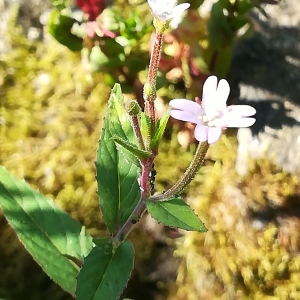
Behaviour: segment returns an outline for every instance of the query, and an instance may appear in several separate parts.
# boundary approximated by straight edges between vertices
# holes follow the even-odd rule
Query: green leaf
[[[228,71],[229,68],[231,64],[232,56],[232,48],[229,44],[228,46],[223,47],[222,51],[218,51],[218,53],[215,57],[215,63],[212,70],[211,69],[212,73],[219,77],[224,77]]]
[[[126,141],[117,136],[114,135],[112,138],[115,142],[119,144],[126,149],[136,156],[140,159],[143,160],[149,158],[151,154],[149,151],[139,149],[138,146],[135,145],[128,141]]]
[[[229,1],[231,0],[219,0],[219,2],[222,7],[230,12],[232,10],[233,6],[233,4]]]
[[[69,16],[63,15],[58,11],[53,11],[50,17],[48,25],[48,30],[49,32],[58,42],[67,47],[72,51],[79,51],[83,48],[82,47],[83,40],[77,36],[71,33],[71,29],[73,25],[77,21]]]
[[[170,116],[169,111],[170,110],[166,110],[159,121],[158,122],[156,131],[154,136],[150,144],[150,148],[154,150],[157,150],[160,142],[165,130],[167,124]]]
[[[237,31],[244,26],[249,23],[249,19],[245,16],[238,16],[240,15],[236,16],[230,20],[230,24],[233,30],[236,31]]]
[[[240,15],[244,15],[249,12],[253,7],[254,9],[254,5],[252,1],[253,0],[240,0],[237,6],[236,5],[237,11],[237,13]]]
[[[113,136],[117,136],[125,141],[137,145],[137,141],[133,130],[130,118],[126,110],[124,105],[124,101],[120,85],[116,83],[110,95],[109,104],[110,107],[109,112],[109,130]],[[140,167],[139,161],[134,154],[127,150],[123,148],[117,148],[122,152],[126,159],[133,163],[137,166]]]
[[[151,121],[149,116],[142,112],[140,114],[141,125],[140,123],[141,129],[141,133],[144,139],[144,142],[146,147],[149,146],[151,137]]]
[[[114,249],[110,240],[106,239],[94,240],[96,245],[85,259],[81,270],[77,278],[76,299],[79,300],[117,300],[124,289],[125,288],[134,265],[134,249],[132,243],[129,241],[124,241],[118,248]]]
[[[154,219],[155,219],[159,222],[164,224],[168,226],[175,227],[191,231],[191,230],[195,231],[206,232],[207,230],[204,225],[190,207],[185,203],[183,199],[179,198],[173,198],[166,201],[147,201],[146,203],[148,211]]]
[[[123,147],[123,151],[119,151],[112,137],[116,135],[122,139],[132,141],[135,137],[131,127],[130,121],[125,109],[121,104],[123,102],[123,98],[120,85],[115,85],[110,96],[105,122],[98,148],[96,167],[97,171],[98,193],[100,200],[100,205],[104,220],[110,232],[113,233],[124,224],[135,207],[140,197],[140,191],[137,179],[139,175],[139,167],[131,161],[134,159],[138,161],[136,157]]]
[[[111,52],[110,55],[106,55],[98,45],[97,45],[92,48],[90,55],[90,62],[93,68],[93,71],[97,71],[97,70],[105,72],[109,72],[112,68],[116,69],[124,64],[122,60],[121,61],[120,56],[112,56]]]
[[[79,269],[68,257],[72,258],[77,261],[81,261],[83,257],[92,247],[92,242],[91,237],[86,234],[81,224],[73,219],[67,214],[56,206],[53,201],[48,199],[38,192],[32,189],[27,183],[12,176],[4,167],[0,167],[0,206],[9,223],[16,232],[20,240],[28,251],[40,265],[50,278],[55,281],[64,289],[68,292],[73,294],[75,291],[76,279]]]
[[[189,9],[195,9],[193,10],[197,9],[203,4],[204,0],[194,0],[189,4],[191,4],[191,8]]]
[[[232,30],[229,25],[227,18],[224,14],[222,4],[219,2],[217,2],[213,4],[211,12],[211,16],[207,23],[207,27],[208,31],[209,39],[211,43],[214,47],[215,48],[220,50],[223,46],[231,42],[233,38],[233,34]]]

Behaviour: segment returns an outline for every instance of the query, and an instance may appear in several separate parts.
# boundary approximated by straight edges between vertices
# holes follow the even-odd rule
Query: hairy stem
[[[163,39],[163,34],[161,33],[157,33],[152,51],[150,60],[148,76],[146,86],[147,86],[144,90],[145,112],[150,118],[151,122],[152,134],[154,134],[155,126],[155,113],[154,102],[156,98],[156,86],[157,72],[161,55]],[[148,89],[147,91],[145,90]]]
[[[149,176],[156,153],[155,153],[146,160],[146,161],[142,163],[142,169],[140,179],[140,184],[141,194],[140,199],[138,203],[133,211],[130,216],[124,224],[117,232],[113,238],[113,246],[118,247],[122,242],[129,234],[132,230],[134,226],[139,220],[142,216],[145,211],[146,207],[146,201],[150,196],[151,190],[150,192]]]
[[[145,146],[143,138],[141,133],[140,126],[137,115],[132,115],[131,117],[130,115],[133,130],[135,135],[140,148],[140,149],[145,150]]]
[[[191,162],[189,166],[185,172],[177,182],[169,189],[165,192],[159,195],[156,195],[149,198],[150,201],[166,200],[174,195],[178,195],[181,194],[188,185],[194,178],[201,166],[203,165],[205,156],[208,150],[209,146],[207,142],[203,142],[199,143],[192,161]]]

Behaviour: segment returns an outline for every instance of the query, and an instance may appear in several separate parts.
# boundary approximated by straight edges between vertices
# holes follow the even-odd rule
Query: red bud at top
[[[89,22],[90,21],[95,21],[97,17],[101,14],[106,7],[106,1],[104,0],[75,0],[76,4],[83,12],[87,14]]]

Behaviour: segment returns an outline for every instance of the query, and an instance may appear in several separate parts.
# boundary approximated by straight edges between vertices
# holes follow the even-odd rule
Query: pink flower
[[[209,145],[215,142],[220,138],[223,129],[230,127],[247,127],[251,126],[255,123],[255,119],[248,117],[255,114],[256,110],[252,107],[248,105],[236,105],[226,106],[226,102],[229,95],[230,89],[228,82],[222,78],[217,86],[217,77],[211,76],[204,82],[203,91],[202,103],[200,104],[190,100],[184,99],[175,99],[170,101],[169,105],[173,108],[170,112],[170,114],[173,118],[194,123],[196,124],[195,131],[195,138],[201,142],[208,141]]]

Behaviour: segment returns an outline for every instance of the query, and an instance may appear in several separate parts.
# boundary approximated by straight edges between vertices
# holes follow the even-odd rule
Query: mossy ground
[[[178,272],[177,285],[168,299],[182,299],[186,300],[207,299],[266,299],[270,300],[291,299],[300,299],[300,267],[299,262],[300,230],[300,200],[299,177],[283,171],[268,160],[253,161],[249,162],[250,170],[247,176],[243,178],[236,175],[235,168],[236,143],[235,136],[222,136],[222,140],[212,147],[209,152],[210,158],[214,160],[214,164],[203,168],[201,174],[194,180],[194,186],[189,192],[189,201],[208,229],[208,233],[187,232],[177,243],[177,251],[174,253],[182,258],[182,262]]]

